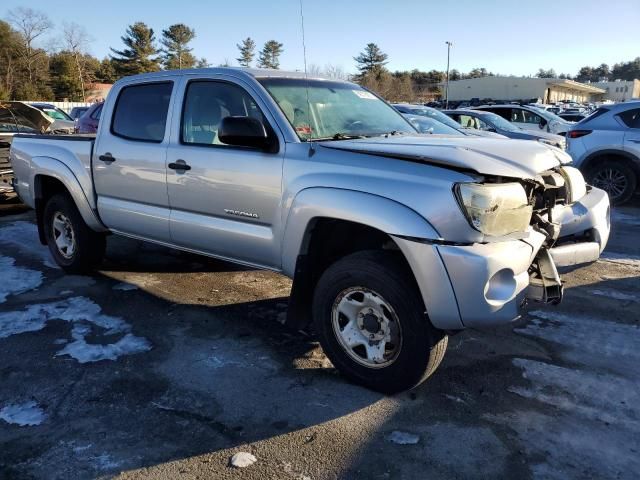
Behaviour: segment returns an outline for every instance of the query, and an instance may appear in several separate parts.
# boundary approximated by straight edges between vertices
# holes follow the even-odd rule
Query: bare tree
[[[333,79],[344,80],[348,80],[348,75],[341,66],[331,64],[327,64],[324,68],[324,75],[329,78]]]
[[[44,52],[40,49],[36,48],[35,44],[36,40],[44,35],[53,25],[47,15],[41,12],[25,7],[19,7],[8,12],[8,21],[17,29],[22,41],[20,47],[20,56],[23,60],[26,66],[30,83],[33,84],[35,74],[34,67],[39,58]]]
[[[73,22],[69,23],[63,23],[63,34],[64,48],[73,56],[81,89],[83,101],[86,101],[86,90],[85,85],[93,80],[86,65],[86,53],[91,40],[85,28],[78,24]]]

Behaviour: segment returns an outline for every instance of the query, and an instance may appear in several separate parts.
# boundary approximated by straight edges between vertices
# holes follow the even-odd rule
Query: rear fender
[[[93,230],[99,232],[105,232],[108,230],[102,223],[96,213],[91,207],[89,200],[73,172],[67,165],[60,161],[50,157],[40,157],[32,157],[32,164],[34,175],[30,183],[31,197],[36,200],[36,204],[43,198],[42,185],[42,180],[46,177],[54,178],[62,184],[70,195],[79,211],[86,224]]]

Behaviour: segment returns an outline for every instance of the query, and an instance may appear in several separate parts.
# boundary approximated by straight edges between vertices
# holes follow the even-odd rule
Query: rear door
[[[636,158],[640,159],[640,108],[629,110],[618,115],[627,128],[624,134],[624,149],[633,154]]]
[[[93,166],[98,209],[102,221],[111,229],[118,232],[159,241],[170,242],[169,223],[169,208],[166,181],[166,155],[169,135],[170,109],[174,87],[174,79],[169,79],[124,85],[117,93],[115,101],[108,100],[109,104],[105,105],[94,151]]]
[[[210,254],[251,264],[275,268],[280,268],[279,240],[273,231],[279,229],[283,161],[285,144],[267,107],[249,85],[221,78],[184,78],[183,97],[176,104],[176,119],[167,157],[167,176],[169,197],[171,208],[171,236],[174,244]],[[227,116],[249,116],[259,119],[279,143],[272,153],[257,149],[225,145],[218,139],[218,131],[221,120]]]

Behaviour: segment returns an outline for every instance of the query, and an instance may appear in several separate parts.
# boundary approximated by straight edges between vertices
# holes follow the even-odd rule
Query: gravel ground
[[[18,204],[4,204],[0,212],[0,479],[152,478],[217,479],[353,479],[444,478],[637,479],[640,475],[640,328],[640,204],[613,211],[614,234],[604,258],[593,265],[566,273],[566,300],[560,307],[532,307],[522,321],[491,331],[469,330],[452,338],[446,358],[435,376],[413,392],[386,397],[347,383],[334,370],[312,338],[281,327],[291,282],[283,277],[120,238],[110,238],[104,270],[91,277],[63,275],[38,241],[31,211],[24,213]],[[238,452],[250,453],[235,458],[247,467],[231,467],[230,458]]]

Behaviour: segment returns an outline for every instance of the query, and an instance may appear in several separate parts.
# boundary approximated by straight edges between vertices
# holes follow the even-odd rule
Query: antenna
[[[303,0],[299,0],[300,10],[301,24],[302,36],[303,56],[304,64],[305,86],[306,91],[307,111],[307,125],[309,129],[310,135],[312,134],[310,117],[311,113],[311,106],[309,96],[309,83],[307,65],[306,47],[305,32],[304,19],[303,4]],[[312,142],[310,149],[310,156],[314,153],[315,148]]]

